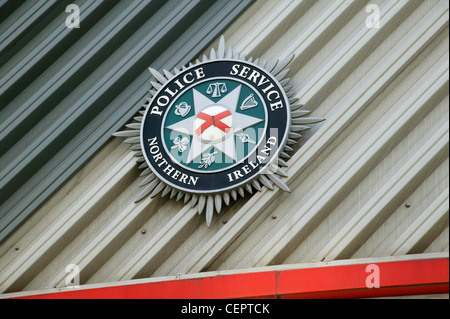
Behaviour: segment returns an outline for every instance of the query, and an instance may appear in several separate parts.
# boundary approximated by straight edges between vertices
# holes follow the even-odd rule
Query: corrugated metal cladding
[[[288,162],[286,182],[293,192],[263,190],[239,199],[213,218],[212,224],[208,229],[204,216],[180,202],[157,197],[134,204],[141,180],[132,153],[120,139],[112,140],[26,222],[0,246],[0,292],[8,292],[65,286],[67,264],[79,265],[81,284],[113,282],[123,280],[217,270],[238,269],[280,264],[319,262],[330,260],[449,252],[449,193],[448,182],[449,78],[448,1],[369,0],[339,1],[294,1],[256,1],[224,33],[227,43],[248,57],[268,59],[282,58],[295,53],[289,76],[298,97],[312,115],[326,118],[305,136]],[[166,4],[158,10],[141,11],[121,3],[111,7],[89,1],[85,3],[86,24],[93,24],[77,42],[58,24],[55,9],[47,2],[45,12],[33,16],[36,25],[30,32],[41,26],[34,43],[24,35],[22,47],[2,69],[13,68],[9,77],[1,77],[7,100],[11,100],[0,114],[8,119],[6,130],[2,130],[2,149],[7,146],[2,168],[2,197],[14,192],[10,188],[20,176],[23,181],[19,193],[38,192],[25,186],[38,181],[27,175],[27,168],[35,162],[67,161],[65,154],[87,143],[82,153],[96,143],[88,143],[93,127],[106,125],[105,135],[124,117],[129,118],[136,109],[127,107],[128,103],[138,106],[148,84],[147,63],[157,69],[172,68],[169,52],[156,58],[150,49],[155,37],[170,50],[173,39],[167,25],[183,27],[183,17],[193,18],[204,3],[183,7]],[[189,29],[175,41],[198,48],[198,35]],[[95,117],[88,125],[80,124],[104,104],[111,106],[104,116]],[[210,18],[208,30],[220,22],[217,16],[200,15]],[[112,82],[119,80],[132,83],[126,90]],[[66,146],[52,158],[53,144]],[[72,64],[84,59],[92,62],[76,67]],[[10,141],[17,133],[21,138],[16,145]],[[22,91],[14,100],[7,92]],[[142,26],[138,28],[132,22],[134,15]],[[132,2],[135,7],[144,6],[144,2]],[[30,12],[21,6],[15,12]],[[44,65],[32,61],[42,57]],[[76,112],[85,113],[80,117],[70,116]],[[374,23],[378,12],[379,28]],[[211,4],[211,10],[223,2]]]
[[[187,63],[196,58],[252,1],[212,1],[208,0],[172,1],[151,0],[135,1],[98,0],[63,1],[57,0],[21,1],[0,1],[0,208],[0,243],[57,190],[111,138],[111,134],[121,128],[144,104],[150,78],[149,66],[172,68]],[[79,28],[67,28],[66,21],[73,22],[71,8],[66,9],[72,2],[79,7],[80,21]]]

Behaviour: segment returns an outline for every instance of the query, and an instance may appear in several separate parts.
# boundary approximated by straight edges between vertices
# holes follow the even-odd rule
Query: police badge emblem
[[[137,123],[127,124],[128,129],[112,135],[127,138],[124,142],[133,144],[131,148],[140,158],[143,180],[140,186],[144,187],[136,202],[148,195],[152,197],[162,193],[197,208],[199,214],[205,210],[207,226],[211,223],[214,210],[220,213],[223,203],[229,206],[231,199],[237,200],[238,195],[244,196],[246,191],[251,194],[255,190],[260,191],[263,186],[273,190],[274,185],[288,192],[288,187],[280,177],[288,177],[282,167],[287,167],[286,159],[290,158],[287,152],[294,151],[291,147],[301,136],[300,132],[309,129],[308,124],[320,122],[321,118],[305,117],[310,111],[298,110],[301,106],[293,96],[287,75],[293,55],[281,61],[277,60],[267,63],[240,55],[230,47],[226,51],[224,38],[221,37],[217,52],[212,48],[210,56],[180,69],[175,68],[172,72],[165,70],[161,73],[150,67],[150,71],[156,80],[151,82],[154,89],[149,91],[152,96],[141,112],[142,116],[135,117]]]

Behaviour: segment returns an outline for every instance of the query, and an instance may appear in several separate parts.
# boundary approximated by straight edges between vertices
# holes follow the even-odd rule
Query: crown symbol
[[[185,102],[181,102],[181,103],[175,106],[175,115],[182,116],[180,117],[185,117],[189,112],[191,108],[191,106]]]
[[[243,110],[241,111],[256,107],[258,104],[256,100],[255,99],[253,94],[250,94],[243,102],[239,109]]]

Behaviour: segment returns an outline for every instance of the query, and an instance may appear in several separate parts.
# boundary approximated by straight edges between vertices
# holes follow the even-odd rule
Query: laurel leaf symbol
[[[214,153],[208,153],[203,155],[201,161],[201,165],[200,163],[199,168],[207,168],[215,162],[215,158],[214,155],[218,153],[216,152],[212,152]]]

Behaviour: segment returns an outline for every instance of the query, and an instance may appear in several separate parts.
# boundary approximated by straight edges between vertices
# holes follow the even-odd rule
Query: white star
[[[195,115],[167,127],[165,128],[187,135],[193,136],[190,150],[186,165],[195,160],[203,153],[208,152],[213,147],[220,151],[231,160],[237,161],[235,142],[234,134],[263,121],[264,120],[236,112],[242,85],[240,85],[216,103],[193,88],[193,94]],[[201,111],[214,106],[219,106],[231,111],[232,123],[231,131],[225,135],[222,131],[224,138],[218,141],[207,141],[199,136],[195,133],[194,122]],[[207,121],[201,120],[200,124]]]

